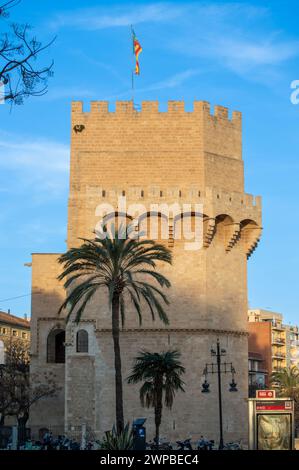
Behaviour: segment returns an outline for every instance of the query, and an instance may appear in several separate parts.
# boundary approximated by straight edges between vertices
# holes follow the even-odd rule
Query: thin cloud
[[[175,88],[180,86],[190,78],[201,73],[199,70],[189,69],[182,72],[174,74],[166,79],[159,82],[153,84],[138,91],[151,91],[164,89],[171,88]]]
[[[299,55],[299,40],[291,38],[285,38],[282,31],[275,31],[266,24],[270,13],[268,8],[239,3],[229,3],[225,5],[214,4],[190,5],[184,11],[181,23],[177,24],[176,37],[170,36],[165,46],[176,53],[195,58],[216,62],[220,65],[246,78],[251,78],[251,71],[255,78],[259,75],[263,81],[267,80],[267,73],[271,78],[275,75],[273,70],[285,62]]]
[[[3,156],[0,159],[0,166],[4,168],[33,169],[39,172],[59,172],[67,173],[69,166],[69,149],[67,145],[58,142],[40,138],[36,139],[23,139],[19,136],[0,133],[0,154]]]
[[[27,223],[23,224],[17,228],[17,233],[20,237],[24,238],[25,242],[29,242],[34,247],[41,245],[45,245],[53,240],[61,238],[62,241],[66,235],[66,224],[49,225],[46,217],[42,217],[46,220],[41,221],[41,217],[36,220],[32,220]]]
[[[77,59],[78,57],[81,61],[83,60],[94,66],[99,68],[103,70],[107,73],[112,77],[117,79],[117,80],[123,84],[127,85],[127,80],[124,79],[123,74],[119,73],[116,68],[109,63],[96,59],[83,51],[82,49],[73,49],[70,51]],[[94,93],[90,90],[85,90],[90,93]],[[72,95],[75,96],[77,95]]]
[[[299,41],[282,42],[266,41],[262,40],[258,41],[246,41],[242,40],[234,41],[227,39],[221,42],[220,43],[221,49],[220,47],[219,55],[233,62],[243,63],[246,62],[253,66],[266,65],[274,65],[279,64],[298,55],[299,49]]]
[[[259,40],[244,40],[239,37],[234,37],[226,38],[222,36],[213,36],[213,38],[208,37],[204,40],[200,41],[200,45],[194,43],[194,40],[185,43],[184,47],[177,43],[173,43],[173,47],[178,51],[189,56],[208,59],[213,56],[213,60],[221,61],[222,64],[236,71],[248,70],[255,67],[277,65],[299,55],[299,41],[279,42]]]
[[[136,94],[153,91],[176,88],[180,86],[184,83],[190,78],[203,72],[192,69],[187,69],[187,70],[177,73],[168,77],[164,80],[154,83],[142,88],[138,88],[135,92]],[[132,93],[131,88],[127,90],[110,96],[107,96],[103,99],[110,100],[119,99],[127,96]]]
[[[95,94],[95,91],[87,88],[70,86],[71,87],[61,87],[51,88],[48,93],[41,98],[46,101],[53,101],[65,99],[72,99],[76,96],[76,99],[92,98]]]
[[[151,4],[137,6],[133,4],[125,7],[109,7],[109,14],[106,8],[87,8],[74,11],[66,11],[55,16],[49,23],[50,27],[57,29],[64,27],[70,27],[85,30],[97,30],[114,27],[126,27],[132,24],[137,24],[151,22],[167,22],[179,16],[181,12],[181,8],[167,3],[155,3]]]
[[[43,138],[30,138],[12,134],[5,134],[1,131],[0,136],[0,166],[3,175],[8,172],[13,182],[13,191],[20,194],[30,187],[32,198],[36,192],[40,198],[42,192],[47,197],[57,196],[67,190],[69,166],[69,147],[63,143]]]
[[[155,3],[151,3],[138,5],[134,4],[105,7],[85,8],[61,12],[49,20],[50,26],[56,29],[63,28],[70,28],[91,31],[101,30],[106,28],[127,27],[131,24],[157,23],[157,27],[162,32],[160,23],[167,23],[167,36],[163,29],[163,40],[158,41],[155,37],[151,44],[152,49],[166,50],[208,63],[217,64],[249,80],[259,81],[266,84],[269,80],[278,79],[281,73],[281,65],[287,61],[299,55],[299,43],[298,39],[284,37],[284,32],[274,30],[271,20],[271,10],[265,6],[248,4],[241,2],[222,3],[208,2],[165,2]],[[160,88],[145,88],[146,91],[160,89]],[[105,68],[103,64],[98,64]]]

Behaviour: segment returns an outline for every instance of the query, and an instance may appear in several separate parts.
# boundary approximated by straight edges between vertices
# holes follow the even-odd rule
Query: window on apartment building
[[[49,334],[47,340],[47,363],[65,363],[65,331],[61,329],[53,329]]]
[[[259,369],[259,361],[254,360],[250,360],[249,359],[248,364],[249,371],[258,371]]]
[[[22,332],[22,339],[26,339],[27,335],[26,332]]]
[[[2,328],[2,333],[4,334],[8,333],[7,332],[6,328]]]
[[[77,336],[76,347],[77,352],[83,353],[87,353],[88,351],[88,335],[87,331],[82,329],[77,332]]]
[[[12,333],[12,335],[16,337],[17,335],[17,330],[13,330]]]

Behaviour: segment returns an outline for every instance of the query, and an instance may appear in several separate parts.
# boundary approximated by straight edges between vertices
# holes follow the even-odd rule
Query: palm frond
[[[96,291],[98,287],[105,285],[105,283],[101,282],[97,282],[93,283],[88,280],[83,282],[75,287],[70,293],[65,300],[59,309],[58,313],[60,314],[64,309],[69,308],[68,314],[66,318],[66,322],[68,322],[74,310],[82,300],[85,307],[89,303],[84,301],[87,296],[89,301]],[[83,311],[80,306],[80,316]],[[77,319],[77,314],[76,317]]]
[[[164,394],[164,402],[167,408],[171,408],[177,391],[184,391],[184,383],[181,376],[186,372],[180,361],[180,352],[177,350],[172,350],[161,353],[154,353],[144,350],[139,352],[135,359],[132,371],[127,380],[129,384],[135,384],[139,382],[143,382],[140,391],[140,399],[142,406],[155,407],[162,399],[161,393]]]
[[[127,291],[129,294],[131,298],[131,300],[134,306],[138,316],[139,321],[139,325],[143,324],[142,323],[142,319],[141,308],[140,303],[138,299],[135,295],[133,291],[128,287],[127,286]]]
[[[171,287],[171,284],[169,280],[163,275],[162,274],[152,270],[140,269],[139,269],[135,271],[132,271],[132,275],[138,274],[152,276],[160,285],[162,287],[164,286],[168,288]]]
[[[152,382],[146,381],[141,387],[139,392],[140,400],[142,407],[146,407],[149,408],[153,406],[154,406],[155,400],[154,394],[155,396],[154,386]]]
[[[156,270],[157,261],[171,263],[172,258],[170,250],[152,240],[139,240],[128,238],[129,231],[125,231],[125,227],[121,226],[115,234],[107,232],[103,239],[98,237],[91,240],[81,237],[82,245],[71,249],[59,257],[59,263],[63,265],[63,269],[58,279],[64,282],[64,286],[68,293],[67,297],[60,308],[59,312],[70,306],[67,321],[76,308],[76,318],[80,318],[86,307],[98,288],[105,287],[108,291],[108,297],[110,308],[112,304],[113,295],[119,296],[119,304],[122,326],[125,321],[125,298],[122,291],[126,289],[139,319],[139,323],[142,324],[142,317],[141,302],[144,301],[149,310],[153,321],[157,315],[166,325],[168,321],[168,317],[161,304],[161,299],[167,306],[169,302],[164,292],[152,284],[145,281],[147,277],[152,279],[161,287],[169,288],[171,284],[167,278]]]

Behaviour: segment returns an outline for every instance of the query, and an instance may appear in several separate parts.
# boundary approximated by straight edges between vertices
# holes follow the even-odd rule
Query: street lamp
[[[222,400],[221,377],[222,373],[232,373],[232,379],[229,385],[230,385],[229,392],[237,392],[237,385],[234,378],[236,372],[232,364],[233,363],[221,362],[221,357],[226,356],[226,350],[220,347],[219,337],[217,339],[217,350],[211,348],[211,356],[216,358],[217,362],[215,363],[206,364],[203,373],[205,379],[202,385],[202,393],[210,393],[209,387],[210,385],[207,380],[208,373],[212,374],[216,373],[218,377],[218,389],[219,411],[219,420],[220,434],[219,449],[223,449],[224,444],[223,441],[223,433],[222,410]]]
[[[237,386],[237,385],[234,379],[235,371],[234,367],[232,366],[231,365],[232,381],[230,384],[229,392],[230,390],[230,392],[234,392],[238,391]]]

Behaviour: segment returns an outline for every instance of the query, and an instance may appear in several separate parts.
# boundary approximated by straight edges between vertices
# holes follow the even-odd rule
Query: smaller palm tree
[[[148,408],[153,407],[155,415],[155,440],[157,447],[159,444],[159,431],[162,419],[163,399],[164,394],[164,405],[171,410],[175,395],[178,390],[184,391],[184,383],[181,378],[186,369],[181,365],[180,358],[180,351],[174,350],[161,353],[153,353],[146,351],[141,351],[135,360],[132,373],[128,378],[128,383],[136,383],[144,381],[140,389],[140,397],[141,405]]]
[[[285,368],[279,371],[272,373],[271,378],[271,383],[274,388],[276,388],[279,396],[292,398],[294,401],[295,423],[297,425],[299,425],[299,368],[294,366],[289,368]]]
[[[297,402],[299,399],[299,369],[294,366],[290,368],[285,368],[279,371],[272,373],[271,378],[271,382],[277,389],[280,396],[288,397],[292,398]]]

